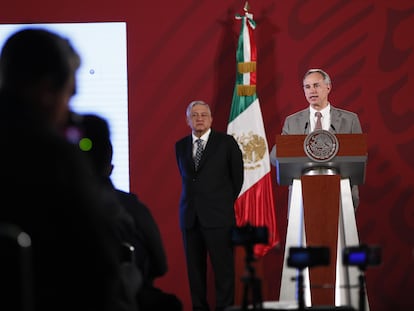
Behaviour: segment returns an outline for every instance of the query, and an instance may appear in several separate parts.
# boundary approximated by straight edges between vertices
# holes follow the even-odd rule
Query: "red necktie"
[[[315,130],[322,130],[321,118],[322,116],[321,112],[317,111],[316,113],[315,111],[315,116],[317,117],[317,121],[316,122],[314,131]]]

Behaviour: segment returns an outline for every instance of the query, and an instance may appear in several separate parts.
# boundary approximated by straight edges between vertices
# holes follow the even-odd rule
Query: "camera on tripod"
[[[343,261],[344,265],[349,266],[356,266],[363,270],[364,270],[369,266],[378,266],[381,262],[381,248],[378,246],[369,246],[365,244],[362,244],[357,246],[352,246],[344,248],[343,253]]]
[[[253,226],[248,223],[246,225],[233,228],[231,232],[231,238],[233,246],[244,246],[246,254],[245,259],[245,263],[246,275],[241,278],[244,285],[243,294],[243,301],[241,309],[235,309],[238,310],[248,310],[249,298],[251,298],[251,304],[254,310],[262,310],[261,280],[255,276],[255,269],[252,263],[256,260],[253,249],[256,244],[268,244],[268,228],[264,226]]]
[[[328,247],[316,246],[310,246],[306,247],[290,247],[289,252],[289,256],[287,260],[288,267],[295,267],[293,268],[303,269],[307,267],[321,266],[325,266],[330,264],[330,252]]]
[[[268,228],[265,226],[258,226],[256,227],[249,224],[245,225],[240,227],[233,228],[232,233],[232,241],[233,245],[250,246],[257,244],[268,244]]]

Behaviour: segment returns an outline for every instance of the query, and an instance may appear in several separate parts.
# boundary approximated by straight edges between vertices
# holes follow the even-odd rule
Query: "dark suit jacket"
[[[12,223],[26,232],[31,238],[33,245],[30,261],[32,270],[25,274],[25,283],[29,282],[31,272],[33,277],[34,310],[51,311],[93,310],[99,311],[128,310],[122,307],[114,308],[114,304],[125,303],[121,295],[115,295],[123,286],[120,278],[121,262],[120,245],[116,235],[116,219],[118,207],[115,197],[101,188],[99,182],[78,146],[69,143],[52,129],[27,106],[22,105],[12,98],[3,97],[0,93],[0,104],[3,112],[0,116],[0,126],[4,147],[0,155],[3,166],[1,175],[4,182],[0,190],[3,201],[0,211],[0,223]],[[8,267],[4,265],[0,254],[2,304],[5,292],[14,286],[8,282],[3,272]],[[20,282],[18,271],[14,275],[13,282]],[[14,262],[19,262],[20,258],[15,258]]]
[[[175,149],[178,168],[182,178],[182,191],[180,201],[180,225],[181,229],[190,228],[194,225],[197,215],[201,225],[205,227],[216,227],[231,226],[235,225],[234,203],[238,196],[243,184],[244,174],[242,153],[234,137],[230,135],[212,130],[202,156],[197,173],[195,170],[192,152],[192,136],[189,135],[176,142]]]
[[[137,235],[131,235],[131,241],[133,246],[137,248],[138,252],[135,256],[140,256],[140,250],[143,247],[144,254],[141,254],[142,258],[136,258],[138,265],[143,269],[144,279],[144,286],[152,286],[153,280],[166,274],[168,269],[167,262],[167,258],[160,231],[156,222],[147,206],[141,202],[135,194],[116,189],[116,193],[122,205],[128,213],[133,218]],[[145,267],[141,267],[144,263]]]

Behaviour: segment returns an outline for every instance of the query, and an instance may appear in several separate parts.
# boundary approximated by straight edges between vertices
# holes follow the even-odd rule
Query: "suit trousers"
[[[235,278],[235,270],[234,255],[231,237],[231,227],[203,228],[198,224],[192,228],[183,230],[183,239],[187,264],[187,270],[193,308],[193,310],[210,310],[207,299],[207,267],[209,257],[214,275],[216,306],[216,310],[222,310],[234,304]]]

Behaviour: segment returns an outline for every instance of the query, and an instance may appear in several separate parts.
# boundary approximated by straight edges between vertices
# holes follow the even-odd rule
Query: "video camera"
[[[343,253],[343,264],[347,266],[357,266],[361,269],[364,269],[369,266],[375,266],[381,264],[381,250],[379,246],[370,246],[363,244],[358,246],[352,246],[344,248]]]
[[[287,261],[288,266],[300,269],[303,269],[307,267],[312,267],[316,266],[329,265],[330,261],[330,251],[328,247],[312,246],[306,247],[290,247],[289,251],[289,255]]]
[[[256,227],[249,224],[244,225],[246,226],[237,227],[233,228],[232,233],[232,241],[233,245],[252,246],[256,244],[268,244],[268,228],[265,226],[260,226]]]

